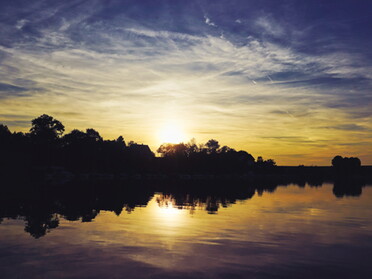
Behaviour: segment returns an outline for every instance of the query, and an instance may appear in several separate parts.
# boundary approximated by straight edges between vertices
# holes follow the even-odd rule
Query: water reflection
[[[39,191],[32,191],[22,196],[16,191],[1,195],[0,214],[3,219],[0,229],[0,270],[2,278],[252,278],[368,278],[372,253],[372,187],[363,187],[363,195],[350,197],[350,187],[330,184],[300,186],[292,184],[279,186],[245,185],[231,183],[224,187],[213,185],[207,190],[201,185],[185,185],[174,190],[174,184],[164,185],[94,185],[72,185],[61,188],[40,187]],[[333,194],[336,188],[338,193],[346,188],[338,197]]]
[[[365,185],[363,183],[356,181],[349,181],[351,180],[346,178],[342,180],[336,180],[334,184],[333,191],[334,195],[339,198],[351,196],[352,197],[357,197],[361,195],[362,193],[362,189]]]
[[[198,191],[184,192],[174,191],[170,193],[162,194],[157,197],[157,201],[160,207],[167,207],[170,205],[179,209],[185,209],[190,210],[190,213],[192,213],[197,209],[203,209],[210,214],[215,214],[221,207],[225,208],[232,204],[236,203],[237,200],[246,200],[252,198],[255,193],[256,189],[254,187],[246,186],[248,187],[233,190],[231,191],[219,191],[214,193],[202,191]]]
[[[173,183],[158,185],[148,185],[92,184],[77,184],[73,183],[57,187],[56,185],[42,185],[42,187],[28,187],[33,191],[24,193],[15,187],[13,192],[3,193],[0,199],[0,224],[3,219],[20,219],[25,221],[25,231],[35,238],[40,238],[59,226],[61,219],[72,221],[90,222],[96,218],[102,210],[114,212],[118,217],[123,211],[130,213],[138,207],[145,207],[154,196],[159,208],[164,209],[161,214],[171,222],[174,216],[179,214],[178,210],[187,210],[191,215],[197,210],[204,210],[210,214],[215,214],[222,208],[226,208],[238,201],[250,200],[255,194],[262,196],[264,192],[271,193],[275,192],[279,185],[272,182],[255,185],[247,185],[233,181],[229,185],[218,183],[201,184],[196,182],[180,186]],[[359,181],[335,181],[333,188],[333,194],[338,198],[351,196],[356,197],[361,195],[364,184]],[[309,187],[322,187],[321,183],[314,182],[295,185],[300,188]],[[22,189],[26,189],[24,185],[18,186]],[[288,185],[280,185],[281,188]]]

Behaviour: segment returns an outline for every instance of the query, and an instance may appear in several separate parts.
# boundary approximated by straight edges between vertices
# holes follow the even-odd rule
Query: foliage
[[[337,155],[332,159],[331,163],[336,172],[346,174],[351,172],[355,172],[359,170],[361,166],[361,162],[359,158],[355,157],[343,157],[339,155]]]
[[[219,141],[212,139],[203,144],[197,145],[194,139],[185,144],[186,143],[173,144],[167,143],[160,146],[157,151],[164,158],[163,165],[163,170],[178,172],[186,172],[193,173],[197,172],[208,173],[247,173],[254,163],[254,157],[245,151],[237,151],[234,149],[227,146],[220,147]]]
[[[32,136],[45,141],[52,141],[60,137],[63,133],[65,129],[64,125],[61,122],[46,114],[44,114],[32,120],[32,126],[30,130],[31,137]]]
[[[170,144],[170,143],[163,144],[156,150],[162,157],[157,159],[148,146],[130,141],[127,146],[124,139],[121,135],[115,140],[104,140],[96,129],[89,128],[84,131],[75,129],[63,136],[65,128],[61,122],[49,115],[44,114],[31,121],[30,133],[11,133],[6,125],[0,124],[0,162],[3,168],[22,168],[38,166],[61,166],[76,172],[128,172],[189,173],[238,173],[243,174],[252,171],[267,173],[276,168],[276,162],[272,159],[263,159],[260,155],[256,162],[253,156],[245,151],[238,151],[226,145],[221,146],[217,140],[211,139],[202,144],[197,144],[194,139],[187,143]],[[336,171],[348,173],[357,171],[362,164],[358,158],[335,156],[331,162]]]

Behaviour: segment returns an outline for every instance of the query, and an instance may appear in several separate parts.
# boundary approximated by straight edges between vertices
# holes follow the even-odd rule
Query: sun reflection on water
[[[156,220],[157,224],[163,227],[171,227],[175,229],[183,227],[188,223],[189,215],[187,211],[183,210],[177,206],[174,198],[170,195],[166,195],[156,194],[154,197],[153,202],[154,202],[151,206],[151,211],[155,220]]]
[[[301,268],[304,263],[312,264],[316,261],[341,269],[345,266],[362,266],[361,273],[370,270],[367,254],[371,249],[371,242],[367,239],[372,233],[371,215],[372,187],[363,188],[363,196],[357,199],[340,199],[333,196],[332,185],[324,185],[320,188],[300,188],[296,186],[278,187],[274,194],[264,192],[262,196],[255,195],[248,199],[238,202],[231,198],[183,195],[151,194],[145,207],[137,207],[129,213],[123,210],[119,215],[110,210],[101,210],[92,222],[71,221],[61,218],[58,227],[41,239],[36,241],[23,231],[24,220],[4,220],[0,227],[2,248],[10,255],[9,260],[5,257],[1,267],[10,267],[12,272],[20,267],[31,274],[35,267],[41,268],[48,266],[45,278],[53,278],[56,272],[79,270],[73,278],[81,278],[81,274],[89,272],[98,278],[106,277],[99,271],[110,272],[109,277],[121,277],[117,274],[129,274],[127,278],[147,278],[150,271],[165,272],[167,279],[169,274],[181,274],[178,278],[217,278],[222,267],[230,273],[242,277],[251,270],[264,272],[276,265],[283,275],[291,273],[296,264]],[[23,254],[33,256],[33,266],[24,263]],[[218,214],[209,214],[210,205],[205,204],[218,205]],[[17,263],[15,254],[18,250],[20,255]],[[272,278],[278,277],[275,269],[272,274]],[[80,270],[73,264],[77,262]],[[61,270],[56,266],[61,263]],[[190,214],[190,210],[194,210],[194,214]],[[353,255],[350,251],[357,251]],[[354,278],[368,278],[362,276]]]

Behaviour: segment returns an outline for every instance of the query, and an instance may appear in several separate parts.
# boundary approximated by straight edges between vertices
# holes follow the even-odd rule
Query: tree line
[[[25,169],[32,167],[45,167],[60,166],[74,172],[163,172],[202,173],[245,173],[253,169],[266,169],[275,167],[277,163],[273,159],[265,160],[260,157],[256,161],[252,155],[245,151],[238,151],[227,146],[221,146],[217,140],[212,139],[204,144],[198,144],[193,140],[187,143],[172,144],[168,143],[161,145],[156,151],[162,156],[157,158],[147,145],[131,142],[127,144],[122,136],[114,140],[104,140],[96,129],[89,128],[84,131],[75,129],[65,135],[65,126],[58,120],[44,113],[31,121],[31,127],[28,133],[16,132],[12,133],[6,125],[0,124],[0,147],[1,157],[0,161],[2,168]]]
[[[299,188],[310,187],[322,187],[324,180],[318,183],[291,181],[282,181],[253,184],[248,184],[237,181],[218,181],[212,185],[204,182],[180,187],[175,187],[173,182],[162,182],[157,185],[152,184],[150,187],[136,183],[132,184],[128,187],[124,187],[116,182],[102,184],[89,182],[74,181],[60,186],[47,185],[43,188],[39,188],[35,185],[29,184],[19,187],[13,187],[7,192],[2,191],[0,198],[0,225],[4,219],[25,220],[24,231],[36,238],[42,237],[52,230],[58,227],[61,219],[72,221],[91,222],[103,211],[112,211],[118,216],[126,212],[130,213],[138,207],[145,207],[152,198],[157,194],[156,201],[160,206],[166,206],[170,201],[177,209],[188,209],[191,214],[194,210],[203,208],[209,213],[217,213],[219,209],[235,203],[239,200],[249,200],[256,194],[261,196],[265,193],[274,193],[278,187],[296,184]],[[337,198],[352,196],[356,197],[362,195],[362,190],[365,184],[357,180],[343,181],[334,182],[333,193]]]

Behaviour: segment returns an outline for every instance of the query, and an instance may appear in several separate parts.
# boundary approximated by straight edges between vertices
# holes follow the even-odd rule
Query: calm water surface
[[[63,216],[55,215],[60,224],[44,236],[36,239],[24,230],[25,220],[4,218],[0,226],[0,278],[7,278],[372,278],[372,186],[363,187],[363,193],[358,197],[336,198],[332,191],[333,185],[323,183],[323,187],[312,188],[308,186],[302,188],[295,185],[284,187],[278,187],[274,193],[255,194],[251,199],[239,200],[232,204],[225,203],[224,208],[218,200],[191,201],[186,199],[181,203],[171,195],[155,194],[145,206],[122,212],[118,215],[111,211],[102,210],[91,222],[67,221]],[[215,210],[211,211],[211,205]]]

